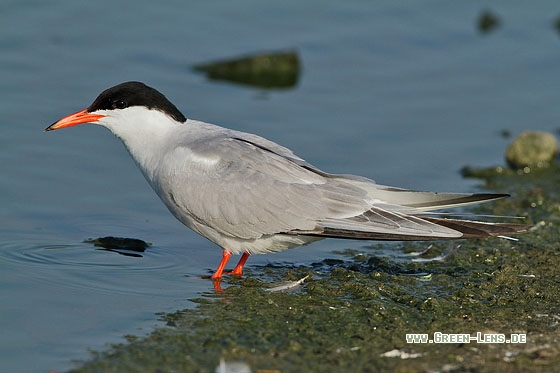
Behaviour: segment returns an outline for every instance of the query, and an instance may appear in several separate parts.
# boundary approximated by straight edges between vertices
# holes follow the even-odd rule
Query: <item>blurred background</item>
[[[479,191],[478,181],[463,179],[458,171],[464,166],[503,165],[503,153],[512,137],[527,129],[556,132],[559,126],[560,36],[557,26],[560,7],[554,0],[535,3],[409,1],[344,1],[265,2],[253,0],[229,1],[39,1],[5,1],[0,4],[0,341],[0,367],[4,371],[28,372],[69,369],[73,360],[88,358],[88,348],[101,349],[108,343],[121,342],[125,334],[146,334],[159,323],[157,314],[193,306],[189,299],[213,290],[211,282],[200,277],[210,274],[220,261],[220,249],[184,227],[171,216],[146,183],[120,142],[104,129],[89,125],[44,134],[43,129],[59,118],[88,106],[102,90],[124,81],[139,80],[161,91],[188,117],[264,136],[294,150],[300,156],[328,172],[360,174],[384,184],[414,189],[465,192]],[[253,63],[252,55],[287,53],[291,57],[289,79],[280,84],[213,75],[202,68],[219,61]],[[336,248],[361,248],[362,242],[328,240],[280,254],[252,257],[246,268],[272,263],[308,264],[328,256]],[[136,238],[152,243],[145,252],[132,256],[104,250],[85,240],[107,236]]]

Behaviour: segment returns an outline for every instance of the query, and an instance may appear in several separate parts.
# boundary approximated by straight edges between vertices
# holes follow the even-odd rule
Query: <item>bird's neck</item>
[[[124,145],[146,178],[151,183],[154,178],[154,174],[165,157],[180,136],[181,128],[186,123],[180,123],[173,120],[160,112],[153,110],[142,112],[142,118],[136,117],[135,121],[129,119],[128,123],[121,121],[118,127],[113,128],[109,128],[117,137],[121,139]]]

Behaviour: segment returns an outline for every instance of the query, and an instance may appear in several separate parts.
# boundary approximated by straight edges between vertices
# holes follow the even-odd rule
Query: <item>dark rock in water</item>
[[[94,246],[103,248],[103,250],[115,252],[122,255],[136,257],[142,257],[142,255],[134,253],[143,252],[151,245],[143,240],[130,238],[113,237],[109,236],[107,237],[102,237],[94,239],[88,239],[83,242],[89,243],[93,243]]]
[[[477,24],[478,30],[482,33],[488,33],[492,31],[500,25],[500,21],[498,17],[490,11],[487,10],[482,12],[479,16],[478,21],[478,26]]]
[[[560,16],[557,16],[553,22],[553,25],[557,32],[560,33]]]
[[[294,87],[298,82],[300,71],[300,62],[297,53],[293,51],[284,51],[286,52],[266,53],[252,55],[231,59],[195,65],[193,69],[197,71],[204,72],[209,79],[216,80],[223,80],[241,84],[264,88],[287,88]]]
[[[558,152],[558,144],[556,138],[550,133],[534,131],[526,131],[517,137],[508,147],[505,155],[507,163],[514,169],[519,169],[532,166],[543,166],[551,163]]]

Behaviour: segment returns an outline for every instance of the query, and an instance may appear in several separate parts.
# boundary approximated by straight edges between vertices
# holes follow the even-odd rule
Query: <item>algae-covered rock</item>
[[[550,133],[534,131],[526,131],[517,137],[510,145],[507,149],[505,155],[507,163],[514,169],[518,169],[530,166],[540,166],[548,163],[552,161],[558,152],[558,144],[556,138]]]
[[[235,83],[248,85],[265,88],[288,88],[296,85],[298,81],[300,70],[300,63],[297,53],[293,51],[285,51],[281,52],[264,53],[207,63],[200,64],[193,66],[194,70],[206,73],[207,77],[210,79],[231,81]]]

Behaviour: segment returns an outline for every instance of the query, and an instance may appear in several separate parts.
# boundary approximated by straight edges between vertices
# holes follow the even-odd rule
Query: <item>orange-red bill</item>
[[[49,131],[73,126],[86,123],[95,123],[100,119],[104,117],[104,115],[98,114],[88,113],[86,108],[82,110],[77,112],[69,115],[61,119],[44,130]]]

